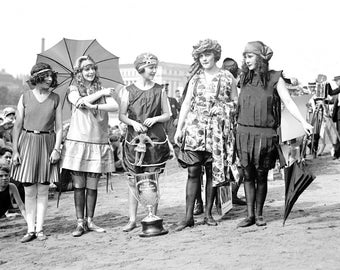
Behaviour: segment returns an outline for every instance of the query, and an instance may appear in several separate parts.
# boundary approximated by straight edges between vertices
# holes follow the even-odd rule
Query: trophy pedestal
[[[160,217],[152,216],[153,217],[148,216],[141,221],[142,227],[142,233],[138,235],[141,237],[150,237],[163,235],[168,233],[168,231],[163,228],[163,219],[159,218]]]

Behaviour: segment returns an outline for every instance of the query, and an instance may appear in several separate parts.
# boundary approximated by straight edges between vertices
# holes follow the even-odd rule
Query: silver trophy
[[[136,187],[135,198],[148,210],[148,215],[141,221],[142,227],[142,233],[139,235],[142,237],[148,237],[161,235],[169,233],[163,227],[163,219],[153,214],[153,210],[157,204],[159,200],[159,189],[158,180],[160,172],[157,172],[149,172],[138,174],[132,174],[135,187]]]

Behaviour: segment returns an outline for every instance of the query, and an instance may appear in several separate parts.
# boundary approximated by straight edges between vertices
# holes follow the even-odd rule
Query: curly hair
[[[219,43],[215,40],[207,39],[203,39],[205,40],[200,40],[197,44],[193,46],[193,50],[192,55],[195,62],[199,62],[199,57],[201,53],[209,51],[213,52],[216,63],[220,59],[221,55],[221,47]]]
[[[75,85],[78,87],[79,92],[81,96],[85,96],[96,92],[101,89],[101,83],[99,77],[98,69],[96,65],[94,60],[88,55],[86,56],[82,56],[77,59],[74,68],[75,69],[74,74]],[[85,80],[83,76],[82,73],[84,67],[81,67],[82,62],[86,61],[87,60],[88,60],[92,62],[95,70],[96,71],[94,80],[91,83],[90,89],[84,85]]]
[[[255,55],[256,58],[255,61],[256,70],[260,77],[260,79],[266,89],[267,85],[267,84],[270,78],[269,69],[269,62],[263,58],[256,54]],[[245,62],[245,58],[244,57],[242,64],[242,71],[244,78],[243,82],[243,86],[252,81],[254,73],[254,70],[249,70],[249,69]]]
[[[47,76],[48,77],[50,74],[51,71],[52,73],[52,82],[50,86],[51,88],[55,88],[58,84],[57,77],[57,73],[53,71],[50,65],[45,63],[39,62],[32,67],[31,72],[30,71],[31,76],[29,80],[30,84],[34,86],[38,84],[43,82]]]

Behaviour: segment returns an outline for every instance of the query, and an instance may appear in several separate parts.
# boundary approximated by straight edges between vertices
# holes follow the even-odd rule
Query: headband
[[[44,69],[34,73],[31,75],[33,77],[37,75],[48,71],[52,71],[52,70],[48,68],[49,69]]]
[[[137,57],[134,63],[135,67],[139,73],[142,69],[148,66],[154,65],[158,65],[158,58],[154,55],[150,53],[144,53],[138,56]]]

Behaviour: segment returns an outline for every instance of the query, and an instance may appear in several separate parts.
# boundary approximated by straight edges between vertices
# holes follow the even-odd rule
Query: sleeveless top
[[[25,112],[23,122],[23,128],[27,130],[48,131],[53,131],[55,126],[55,111],[60,101],[60,98],[58,94],[51,92],[47,98],[43,102],[39,102],[36,98],[30,89],[23,94],[23,104]]]
[[[245,167],[251,164],[258,168],[270,169],[275,167],[277,158],[279,158],[281,166],[285,166],[285,160],[279,144],[279,138],[277,132],[281,119],[281,100],[277,91],[277,84],[282,74],[282,71],[272,71],[269,71],[269,80],[265,89],[264,86],[258,75],[252,74],[251,79],[247,78],[248,82],[244,85],[243,84],[246,78],[241,77],[241,91],[239,96],[238,109],[238,123],[236,135],[236,148],[238,157],[242,166]]]
[[[263,127],[276,129],[279,127],[281,118],[281,101],[276,89],[277,83],[283,71],[269,71],[270,79],[265,90],[263,84],[258,75],[254,74],[251,80],[243,87],[244,77],[241,78],[241,91],[239,96],[238,109],[238,124],[245,126],[259,127]]]
[[[162,114],[162,91],[163,87],[157,83],[150,89],[146,90],[142,90],[133,84],[125,88],[129,93],[129,102],[127,110],[128,116],[129,118],[142,124],[147,118],[151,118]],[[145,167],[164,166],[166,161],[169,159],[170,152],[168,144],[168,140],[162,123],[157,122],[152,127],[148,128],[147,134],[155,145],[146,144],[146,152],[141,167]],[[124,156],[125,154],[124,162],[130,171],[135,171],[134,165],[135,161],[135,145],[131,143],[138,134],[130,124],[128,128],[124,144]]]
[[[191,107],[186,119],[185,126],[184,150],[197,151],[204,151],[212,153],[213,179],[213,185],[215,186],[226,181],[226,169],[231,165],[234,141],[234,137],[232,133],[233,127],[235,123],[235,105],[231,96],[233,78],[231,74],[221,70],[215,75],[210,84],[206,81],[203,70],[199,70],[192,79],[194,90],[191,102]],[[217,106],[220,110],[216,115],[210,116],[210,110],[213,106]]]
[[[9,184],[4,191],[0,191],[0,217],[4,215],[10,207],[11,206],[11,202],[9,190]]]

